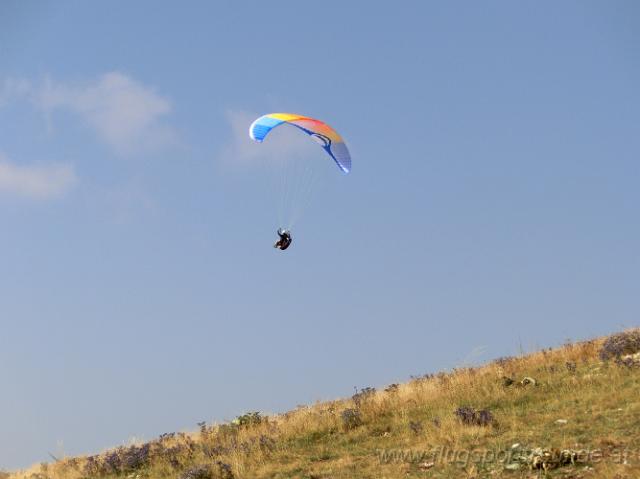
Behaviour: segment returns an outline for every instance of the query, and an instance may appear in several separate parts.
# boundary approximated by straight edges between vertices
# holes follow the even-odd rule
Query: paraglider
[[[338,167],[343,174],[348,174],[351,170],[351,157],[348,149],[342,137],[329,125],[319,120],[301,115],[288,113],[271,113],[260,117],[253,122],[249,129],[249,134],[252,140],[261,143],[272,130],[280,125],[287,124],[295,127],[308,135],[321,146]],[[292,240],[290,229],[280,227],[277,231],[279,238],[273,247],[285,251],[291,244]],[[296,187],[289,185],[290,189],[298,191],[310,190],[313,181],[309,180],[306,175],[302,177],[300,181],[304,180],[310,184]],[[283,191],[283,197],[287,198],[293,196],[290,192]]]
[[[292,243],[292,238],[290,233],[287,229],[283,230],[280,227],[277,232],[279,239],[274,245],[274,247],[283,251],[287,249]]]

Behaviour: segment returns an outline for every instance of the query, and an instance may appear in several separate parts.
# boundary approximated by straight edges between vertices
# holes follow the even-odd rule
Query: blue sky
[[[381,386],[420,374],[638,325],[640,298],[640,165],[640,7],[637,2],[402,2],[384,6],[321,2],[192,2],[182,5],[146,1],[109,3],[4,1],[0,7],[0,384],[0,468],[22,467],[55,455],[88,453],[164,432],[193,429],[198,421],[221,421],[250,410],[276,412],[314,401],[350,395],[354,387]],[[294,229],[294,245],[285,253],[275,252],[275,199],[266,187],[269,160],[291,154],[309,161],[327,161],[321,149],[283,130],[255,149],[245,132],[254,116],[272,111],[292,111],[327,120],[345,136],[353,157],[353,174],[328,179]]]

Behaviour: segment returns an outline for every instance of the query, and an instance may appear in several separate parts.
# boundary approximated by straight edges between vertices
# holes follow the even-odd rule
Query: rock
[[[617,361],[620,364],[624,365],[628,367],[640,367],[640,352],[633,354],[629,354],[621,356]]]
[[[530,377],[524,377],[520,382],[520,384],[521,386],[525,386],[529,385],[536,386],[537,385],[537,381],[534,378]]]
[[[422,462],[424,463],[420,463],[418,467],[422,470],[424,471],[429,469],[435,466],[435,463],[433,462]]]

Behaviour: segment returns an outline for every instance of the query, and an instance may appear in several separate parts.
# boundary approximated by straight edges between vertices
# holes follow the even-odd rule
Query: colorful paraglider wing
[[[290,124],[300,129],[306,133],[319,143],[332,158],[344,173],[348,173],[351,169],[351,158],[348,149],[341,136],[332,128],[324,122],[311,118],[299,115],[286,113],[272,113],[263,116],[254,121],[250,127],[250,137],[257,142],[262,142],[269,132],[274,128],[284,123]]]

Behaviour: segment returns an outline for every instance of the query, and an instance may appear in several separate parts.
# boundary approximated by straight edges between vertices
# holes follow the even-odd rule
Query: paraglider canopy
[[[249,130],[250,137],[257,142],[262,142],[272,129],[282,124],[290,124],[298,128],[306,133],[321,146],[332,158],[344,174],[350,173],[351,167],[351,159],[350,154],[344,141],[340,135],[331,127],[327,124],[319,120],[300,115],[288,113],[270,113],[259,118],[252,123]]]

